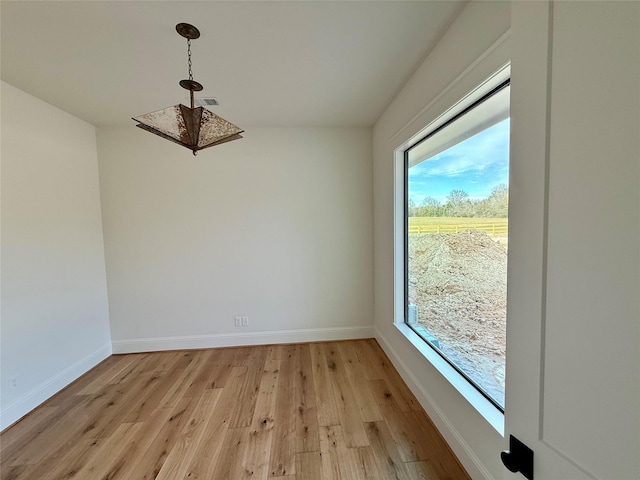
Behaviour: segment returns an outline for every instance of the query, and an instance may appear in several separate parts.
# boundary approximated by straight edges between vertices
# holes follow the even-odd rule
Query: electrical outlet
[[[242,325],[242,317],[240,316],[235,316],[234,319],[234,323],[235,327],[241,327]]]
[[[17,377],[14,376],[9,379],[9,389],[10,391],[14,391],[17,387]]]
[[[243,316],[242,319],[242,326],[244,327],[248,327],[249,323],[249,317],[247,316]]]

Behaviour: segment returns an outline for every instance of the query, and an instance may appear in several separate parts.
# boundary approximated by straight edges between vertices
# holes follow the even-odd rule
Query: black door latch
[[[505,467],[512,472],[519,472],[529,480],[533,480],[533,460],[534,452],[528,447],[512,435],[510,435],[509,442],[509,450],[503,451],[501,453],[501,459]]]

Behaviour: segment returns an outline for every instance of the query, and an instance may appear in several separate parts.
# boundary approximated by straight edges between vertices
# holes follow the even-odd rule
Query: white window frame
[[[409,342],[421,353],[478,412],[500,435],[504,435],[504,413],[492,403],[473,385],[441,356],[421,337],[405,323],[405,250],[405,166],[404,153],[428,134],[444,124],[510,78],[510,66],[506,65],[429,124],[394,149],[394,325]]]

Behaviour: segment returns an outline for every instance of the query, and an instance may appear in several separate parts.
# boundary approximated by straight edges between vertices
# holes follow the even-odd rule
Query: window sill
[[[490,402],[472,385],[458,372],[439,355],[419,336],[408,326],[404,323],[398,322],[394,322],[395,326],[410,343],[418,350],[473,407],[500,435],[504,436],[504,414]]]

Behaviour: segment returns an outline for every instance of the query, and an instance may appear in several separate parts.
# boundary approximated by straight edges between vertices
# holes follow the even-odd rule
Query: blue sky
[[[477,200],[488,197],[494,187],[501,184],[508,185],[509,133],[510,121],[507,119],[495,125],[419,164],[409,168],[409,196],[418,206],[427,195],[433,197],[443,204],[452,189],[465,190],[471,199]]]

